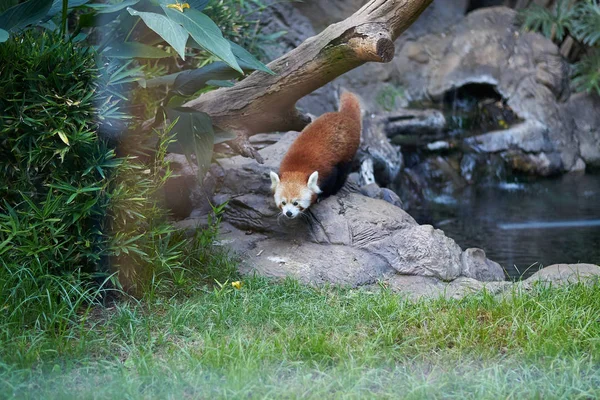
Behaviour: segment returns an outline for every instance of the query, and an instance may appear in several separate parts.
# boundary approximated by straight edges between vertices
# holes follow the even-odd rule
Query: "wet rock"
[[[502,156],[513,170],[527,173],[532,175],[549,176],[558,173],[561,167],[561,160],[559,155],[555,153],[546,153],[542,152],[538,153],[526,153],[512,150],[502,153]],[[571,168],[571,170],[578,167],[575,163]]]
[[[441,135],[447,125],[446,120],[442,112],[438,110],[399,109],[393,112],[378,117],[383,121],[385,128],[385,132],[388,137],[392,138],[399,135],[413,137],[418,141],[427,141],[428,137],[432,141],[442,137]],[[425,140],[422,136],[426,136]]]

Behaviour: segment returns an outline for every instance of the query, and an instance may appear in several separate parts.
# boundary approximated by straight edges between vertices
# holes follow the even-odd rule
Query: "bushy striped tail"
[[[341,95],[340,99],[340,103],[339,112],[346,115],[360,123],[362,122],[362,116],[360,104],[358,97],[352,93],[345,90]]]

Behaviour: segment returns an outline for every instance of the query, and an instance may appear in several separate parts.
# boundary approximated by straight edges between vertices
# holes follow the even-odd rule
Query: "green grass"
[[[79,327],[74,327],[68,337],[53,337],[29,331],[10,337],[0,336],[0,396],[20,398],[237,398],[371,398],[596,398],[600,396],[600,283],[590,286],[580,284],[562,288],[538,288],[534,292],[501,299],[486,294],[476,295],[460,300],[425,300],[415,303],[384,290],[373,292],[332,287],[311,288],[290,280],[279,283],[251,277],[239,291],[228,285],[200,288],[192,296],[171,298],[158,297],[146,303],[126,302],[112,307],[94,309]]]

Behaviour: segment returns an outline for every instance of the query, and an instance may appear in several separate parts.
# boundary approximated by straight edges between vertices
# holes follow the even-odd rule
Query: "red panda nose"
[[[288,217],[292,217],[292,212],[291,211],[287,211],[286,214]]]

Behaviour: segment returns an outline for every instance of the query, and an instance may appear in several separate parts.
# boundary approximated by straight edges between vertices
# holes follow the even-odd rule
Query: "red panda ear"
[[[279,177],[275,172],[271,171],[270,170],[271,185],[271,189],[274,193],[275,192],[280,182],[280,178]]]
[[[308,189],[317,194],[321,193],[322,192],[318,186],[318,171],[314,171],[310,176],[307,183]]]

